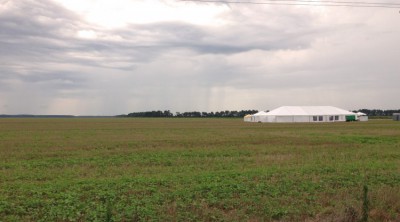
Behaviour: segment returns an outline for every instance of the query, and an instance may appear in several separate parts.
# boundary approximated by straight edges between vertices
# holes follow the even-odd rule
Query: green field
[[[275,221],[357,221],[367,218],[363,211],[368,213],[368,221],[400,221],[400,123],[389,120],[372,120],[368,122],[301,124],[271,124],[245,123],[240,119],[138,119],[120,118],[88,119],[0,119],[0,221]],[[367,199],[362,189],[365,185],[368,189]]]

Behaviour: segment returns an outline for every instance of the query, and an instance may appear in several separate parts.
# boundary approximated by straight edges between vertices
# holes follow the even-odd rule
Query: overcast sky
[[[178,1],[116,0],[0,0],[0,114],[61,114],[84,115],[113,115],[139,111],[158,110],[170,110],[174,112],[236,110],[249,109],[268,110],[284,105],[331,105],[346,109],[372,108],[389,109],[400,109],[400,9],[306,6],[286,6],[187,2]]]

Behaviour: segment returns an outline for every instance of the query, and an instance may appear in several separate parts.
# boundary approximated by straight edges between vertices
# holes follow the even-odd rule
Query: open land
[[[372,120],[367,122],[302,124],[267,124],[245,123],[240,119],[127,118],[53,119],[20,118],[16,119],[0,119],[0,221],[275,221],[356,221],[365,219],[365,211],[369,221],[400,221],[400,123],[389,120]],[[363,187],[369,188],[367,194]]]

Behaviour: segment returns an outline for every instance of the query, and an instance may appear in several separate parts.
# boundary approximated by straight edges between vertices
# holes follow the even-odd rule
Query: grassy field
[[[306,124],[271,124],[245,123],[240,119],[135,119],[119,118],[97,119],[0,119],[0,221],[276,221],[357,221],[366,219],[364,212],[368,213],[368,221],[400,221],[400,123],[389,120],[374,120],[367,122]],[[363,189],[365,185],[369,189],[366,197]]]

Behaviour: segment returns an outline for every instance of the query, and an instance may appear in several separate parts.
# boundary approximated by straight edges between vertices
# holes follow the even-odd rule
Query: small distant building
[[[400,121],[400,113],[393,113],[393,120],[396,121]]]
[[[263,119],[266,114],[267,116],[267,112],[263,111],[261,111],[257,113],[252,115],[251,117],[251,121],[249,122],[263,122]]]
[[[368,121],[368,117],[365,113],[359,112],[355,113],[357,114],[357,117],[358,121]]]
[[[251,122],[252,115],[249,114],[244,116],[244,121],[247,122]]]
[[[283,106],[276,109],[266,112],[262,111],[260,112],[244,118],[244,121],[251,122],[278,122],[282,123],[301,122],[335,122],[354,121],[358,121],[358,115],[355,113],[335,107],[329,106]],[[366,120],[362,120],[367,122],[368,118],[365,114],[360,116],[366,116]]]

